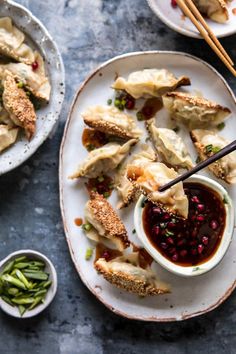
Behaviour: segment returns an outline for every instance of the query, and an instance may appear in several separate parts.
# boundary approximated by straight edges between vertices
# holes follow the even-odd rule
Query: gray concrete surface
[[[30,320],[20,321],[11,318],[0,312],[0,353],[9,354],[22,353],[43,354],[128,354],[159,353],[163,354],[192,353],[235,353],[236,343],[236,297],[235,293],[221,306],[213,312],[201,317],[184,322],[159,324],[130,321],[119,317],[110,312],[92,296],[82,283],[72,264],[63,232],[59,207],[58,180],[58,152],[65,122],[73,95],[81,82],[98,64],[116,55],[127,52],[152,49],[185,51],[207,60],[221,72],[235,91],[236,81],[210,50],[204,42],[187,38],[170,30],[151,12],[145,0],[22,0],[18,2],[27,7],[44,23],[57,42],[65,63],[67,91],[65,101],[58,128],[52,139],[46,141],[33,157],[15,171],[0,177],[0,259],[13,251],[22,248],[31,248],[41,251],[50,257],[56,266],[59,278],[59,287],[56,299],[50,307],[38,317]],[[226,48],[230,50],[236,59],[235,35],[222,41]]]

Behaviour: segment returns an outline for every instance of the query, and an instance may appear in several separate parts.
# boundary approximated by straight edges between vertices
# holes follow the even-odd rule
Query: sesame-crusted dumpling
[[[18,87],[16,82],[14,78],[11,73],[7,73],[7,74],[3,81],[3,93],[2,97],[3,101],[3,105],[6,110],[9,114],[11,119],[16,125],[24,128],[26,135],[29,141],[35,133],[36,125],[36,116],[34,108],[31,102],[23,89]]]
[[[147,129],[155,148],[164,162],[176,169],[180,168],[184,168],[191,169],[194,165],[192,161],[189,153],[185,145],[183,140],[174,130],[165,128],[160,128],[156,127],[154,119],[151,119],[146,122]]]
[[[103,238],[109,239],[113,244],[115,244],[118,250],[122,251],[130,245],[128,238],[126,229],[124,225],[119,217],[112,207],[110,203],[101,195],[97,193],[91,193],[91,199],[87,203],[85,207],[85,217],[86,221],[92,225],[92,228],[86,232],[87,237],[97,242],[102,241]]]
[[[136,99],[148,97],[159,97],[168,92],[174,90],[178,87],[185,85],[190,85],[190,81],[188,77],[184,77],[176,78],[172,73],[165,69],[145,69],[141,71],[132,72],[126,80],[122,77],[118,77],[111,87],[117,90],[124,90]]]
[[[134,120],[132,117],[114,107],[108,106],[103,106],[97,105],[99,106],[90,107],[84,112],[82,114],[85,124],[97,130],[105,133],[111,135],[126,139],[139,138],[142,134],[142,130],[138,129]]]
[[[14,77],[17,81],[22,83],[34,96],[45,101],[49,101],[51,88],[49,80],[45,72],[44,62],[42,56],[37,52],[34,53],[35,61],[37,64],[36,68],[32,69],[32,65],[28,65],[24,63],[9,63],[0,65],[0,78],[4,78],[6,71],[11,72]]]
[[[133,252],[132,254],[126,255],[121,256],[107,262],[103,257],[97,260],[94,265],[96,270],[103,275],[104,278],[113,285],[131,293],[138,294],[139,296],[156,295],[164,294],[170,292],[169,286],[165,283],[157,279],[156,275],[153,272],[149,266],[145,269],[140,267],[138,252]]]
[[[213,155],[220,150],[230,143],[230,142],[213,131],[200,129],[194,129],[190,134],[195,146],[201,160],[204,160]],[[225,181],[230,184],[236,183],[236,152],[233,152],[216,161],[208,166],[209,170],[215,174],[215,176]]]
[[[72,176],[69,177],[72,179],[82,177],[95,178],[102,174],[105,174],[110,171],[115,169],[121,162],[129,152],[132,146],[136,144],[138,140],[136,139],[131,139],[125,143],[126,144],[121,145],[117,143],[109,143],[101,147],[90,152],[87,157]]]
[[[187,125],[190,129],[197,128],[202,128],[207,127],[211,125],[215,126],[222,122],[231,112],[228,108],[222,106],[216,103],[203,98],[180,92],[171,92],[163,96],[163,102],[164,106],[168,111],[171,115],[174,120],[179,121]]]
[[[172,213],[184,218],[187,218],[188,214],[188,199],[184,191],[182,181],[176,184],[167,190],[163,192],[158,191],[159,187],[169,182],[178,176],[178,173],[172,168],[168,168],[165,164],[158,162],[146,162],[140,166],[136,166],[131,163],[127,168],[127,175],[130,180],[146,195],[149,200],[156,204],[160,204],[162,208],[167,210]]]

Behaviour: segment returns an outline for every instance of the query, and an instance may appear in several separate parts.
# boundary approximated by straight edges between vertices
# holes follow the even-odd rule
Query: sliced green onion
[[[86,260],[90,260],[93,254],[93,249],[91,248],[87,248],[86,252],[85,257]]]

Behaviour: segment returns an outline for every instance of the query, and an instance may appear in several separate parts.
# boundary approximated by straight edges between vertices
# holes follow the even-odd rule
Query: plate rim
[[[49,137],[58,121],[61,113],[65,96],[65,69],[63,60],[61,54],[55,41],[47,29],[41,21],[28,9],[24,6],[12,0],[0,0],[0,2],[4,2],[9,5],[16,8],[20,9],[34,21],[43,31],[55,49],[56,54],[58,60],[60,64],[61,73],[61,77],[60,81],[64,84],[60,88],[61,92],[63,92],[60,97],[61,97],[61,103],[58,110],[54,115],[55,118],[47,134],[41,134],[41,138],[39,139],[38,144],[32,146],[29,153],[26,157],[19,160],[14,164],[8,165],[4,169],[0,171],[0,176],[5,174],[16,169],[16,168],[20,166],[28,160],[40,147]]]
[[[72,119],[73,110],[78,98],[85,87],[90,81],[101,69],[118,60],[129,57],[143,55],[158,54],[165,54],[185,56],[201,63],[206,66],[216,74],[221,80],[230,94],[236,105],[236,98],[232,90],[227,82],[221,74],[211,65],[205,61],[193,55],[184,52],[172,51],[153,50],[151,51],[139,51],[122,54],[114,57],[98,65],[86,78],[80,85],[73,98],[70,106],[65,125],[59,151],[59,167],[58,171],[59,185],[59,196],[60,208],[64,232],[70,253],[71,258],[77,272],[82,282],[95,297],[106,307],[115,314],[131,320],[137,320],[147,322],[176,322],[185,320],[202,315],[215,309],[225,301],[232,293],[236,287],[236,279],[221,297],[220,299],[206,309],[192,313],[188,315],[183,315],[179,317],[158,318],[158,316],[144,317],[137,315],[130,315],[113,307],[109,304],[91,287],[86,278],[81,274],[80,267],[76,261],[74,251],[69,236],[69,232],[65,215],[65,211],[63,197],[63,184],[62,180],[63,174],[63,153],[67,135]]]
[[[177,25],[164,16],[158,8],[158,6],[159,5],[155,4],[155,0],[147,0],[147,2],[150,8],[159,18],[163,23],[165,23],[168,27],[177,32],[188,37],[197,39],[204,40],[204,38],[202,38],[200,34],[196,33],[181,27]],[[235,30],[232,30],[224,34],[219,34],[218,33],[217,38],[223,38],[231,36],[236,33],[236,27]]]

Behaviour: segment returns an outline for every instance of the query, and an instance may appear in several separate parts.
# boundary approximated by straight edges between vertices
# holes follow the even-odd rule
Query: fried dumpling
[[[113,285],[131,293],[138,294],[139,296],[156,295],[168,293],[171,291],[169,285],[157,279],[157,277],[149,266],[145,269],[140,267],[139,261],[139,257],[138,252],[133,252],[132,254],[126,255],[121,256],[107,262],[103,257],[97,260],[94,265],[96,270],[103,275],[104,278]]]
[[[28,140],[30,140],[34,134],[36,127],[36,116],[34,108],[31,102],[23,89],[18,87],[12,74],[8,73],[3,81],[3,88],[4,88],[2,97],[3,101],[3,105],[7,112],[8,112],[11,119],[16,125],[24,128]]]
[[[2,111],[0,108],[0,124],[4,124],[9,126],[10,127],[16,126],[15,125],[12,120],[11,120],[9,115],[7,111],[3,108],[2,107]]]
[[[209,100],[195,96],[186,93],[178,92],[171,92],[163,96],[163,101],[164,107],[168,110],[171,115],[173,119],[185,123],[190,129],[197,128],[202,128],[206,127],[210,124],[215,126],[222,122],[231,112],[229,109]]]
[[[17,138],[19,128],[13,128],[6,125],[0,124],[0,153],[7,148],[13,144],[14,144]]]
[[[36,97],[44,100],[49,101],[51,88],[49,80],[45,73],[44,63],[43,59],[39,53],[35,51],[35,60],[37,63],[37,68],[33,69],[31,65],[28,65],[24,63],[11,63],[0,65],[0,77],[4,77],[6,71],[11,72],[16,80],[23,83],[26,88]]]
[[[136,99],[143,97],[151,97],[149,96],[159,97],[168,92],[174,90],[178,87],[186,85],[190,85],[190,78],[182,76],[178,80],[172,73],[165,69],[145,69],[141,71],[133,72],[129,75],[127,80],[119,76],[111,87],[117,90],[124,90]]]
[[[121,167],[116,176],[115,181],[116,186],[118,194],[120,200],[117,206],[118,209],[120,209],[127,206],[136,199],[140,193],[139,189],[127,178],[127,165],[131,163],[136,166],[140,166],[145,162],[156,161],[156,155],[151,146],[143,145],[141,151],[131,157],[128,162],[125,162]]]
[[[101,242],[103,238],[109,239],[113,243],[115,244],[118,250],[122,251],[130,245],[128,238],[126,229],[124,225],[119,217],[114,210],[109,202],[101,195],[97,193],[91,193],[91,199],[87,203],[85,207],[85,219],[93,226],[90,230],[86,232],[87,237],[98,242]]]
[[[146,126],[155,147],[165,163],[166,163],[177,169],[182,167],[183,168],[191,169],[194,165],[189,154],[185,145],[181,137],[177,135],[175,131],[171,129],[164,128],[160,128],[156,127],[154,118],[146,122]]]
[[[32,64],[35,60],[34,53],[30,47],[24,43],[25,37],[23,33],[17,28],[12,24],[12,19],[8,17],[0,18],[0,53],[23,63]]]
[[[106,174],[107,172],[115,169],[122,161],[129,152],[132,146],[137,143],[137,139],[132,139],[124,143],[126,144],[121,145],[117,143],[109,143],[100,148],[94,150],[89,153],[87,157],[84,161],[79,167],[77,171],[69,178],[73,178],[71,179],[82,177],[95,178],[102,174]]]
[[[225,23],[229,18],[229,14],[227,8],[226,1],[224,0],[193,0],[196,6],[202,14],[206,15],[207,17],[216,22],[223,23]]]
[[[200,129],[195,130],[191,131],[191,137],[201,160],[204,160],[211,156],[226,146],[230,142],[225,139],[217,134],[217,133],[213,131]],[[211,164],[208,166],[209,170],[215,174],[215,176],[227,182],[228,183],[232,184],[236,183],[236,152],[233,152]]]
[[[178,176],[177,172],[172,168],[168,168],[165,164],[158,162],[148,162],[141,165],[142,166],[137,166],[130,164],[127,168],[127,176],[135,185],[139,187],[144,194],[147,195],[147,198],[156,204],[160,204],[162,208],[163,208],[172,213],[184,218],[187,218],[188,214],[188,199],[184,191],[182,182],[180,182],[170,188],[164,192],[159,192],[158,189],[161,186],[169,182]]]
[[[122,138],[127,139],[135,138],[139,138],[142,134],[141,130],[137,128],[136,124],[134,120],[131,116],[124,113],[114,107],[108,106],[96,106],[88,109],[82,114],[85,124],[99,131]]]

